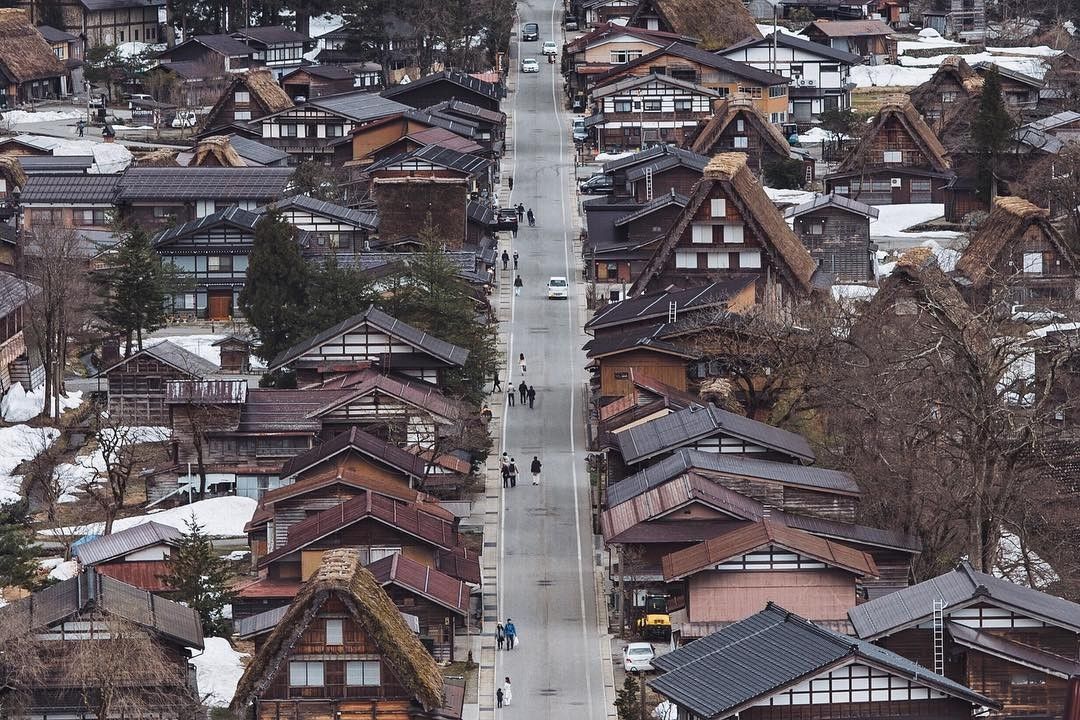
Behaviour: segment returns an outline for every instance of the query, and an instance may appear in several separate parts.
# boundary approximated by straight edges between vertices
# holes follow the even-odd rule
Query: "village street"
[[[535,20],[541,27],[539,42],[514,43],[515,84],[504,107],[512,116],[514,144],[512,158],[502,173],[515,175],[514,191],[508,197],[504,180],[503,204],[522,203],[536,214],[537,227],[530,229],[525,221],[511,248],[519,253],[524,288],[517,298],[510,292],[511,272],[500,275],[502,315],[511,319],[501,327],[507,348],[504,388],[515,388],[523,379],[537,391],[534,410],[520,404],[505,408],[500,447],[507,449],[522,469],[522,481],[502,495],[498,555],[498,619],[512,618],[519,632],[520,648],[497,653],[494,670],[497,688],[510,675],[513,687],[512,706],[496,711],[494,717],[521,720],[560,718],[599,720],[606,716],[593,573],[595,550],[590,527],[582,416],[583,367],[580,271],[572,243],[578,232],[570,220],[574,211],[573,152],[557,66],[546,63],[539,51],[543,40],[563,41],[556,19],[562,16],[562,2],[546,6],[536,0],[519,4],[519,24]],[[551,276],[567,276],[570,284],[569,300],[547,300],[546,283]],[[528,470],[534,455],[543,462],[543,481],[539,487],[532,486]],[[521,57],[534,57],[541,63],[539,74],[516,73]],[[481,696],[481,717],[487,717],[495,699]],[[528,369],[523,376],[518,357],[524,352]],[[493,608],[485,601],[485,620],[493,617]]]

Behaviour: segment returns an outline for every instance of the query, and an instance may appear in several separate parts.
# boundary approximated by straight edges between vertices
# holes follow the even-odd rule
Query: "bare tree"
[[[47,669],[40,642],[28,629],[30,621],[29,607],[22,613],[19,608],[11,610],[0,625],[0,717],[15,717],[29,710],[33,699],[33,689],[42,685],[47,676]]]

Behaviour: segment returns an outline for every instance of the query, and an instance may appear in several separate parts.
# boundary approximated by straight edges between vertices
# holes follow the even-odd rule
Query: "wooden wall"
[[[686,359],[670,355],[653,352],[649,350],[634,350],[600,359],[601,396],[615,398],[630,394],[634,390],[629,378],[629,370],[643,374],[683,391],[687,389],[687,363]]]
[[[788,610],[810,620],[846,620],[848,610],[856,605],[855,577],[843,570],[822,570],[733,572],[729,571],[705,571],[688,578],[688,614],[691,622],[739,621],[756,613],[770,601],[776,602]]]

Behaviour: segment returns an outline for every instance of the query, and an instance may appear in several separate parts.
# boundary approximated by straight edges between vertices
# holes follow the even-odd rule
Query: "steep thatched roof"
[[[263,116],[283,111],[293,106],[292,100],[275,80],[270,69],[260,66],[251,68],[242,74],[235,76],[227,86],[202,122],[202,128],[209,130],[230,124],[233,119],[223,116],[225,108],[230,106],[236,92],[246,90],[250,96],[251,117],[253,120]]]
[[[0,177],[7,181],[10,185],[21,188],[25,186],[27,179],[26,175],[16,155],[0,155]]]
[[[1049,212],[1020,197],[1001,197],[996,200],[989,216],[971,236],[968,244],[956,264],[956,270],[967,278],[976,286],[984,285],[991,279],[993,264],[1000,254],[1008,245],[1021,242],[1030,229],[1046,238],[1070,264],[1076,265],[1076,260],[1061,235],[1050,221]]]
[[[190,166],[199,166],[206,165],[208,161],[213,160],[213,165],[223,167],[246,167],[247,163],[243,160],[232,146],[228,137],[224,136],[210,136],[199,141],[194,148],[194,154]]]
[[[63,76],[67,73],[65,67],[56,56],[51,47],[38,30],[29,22],[26,14],[23,10],[12,8],[0,8],[0,66],[9,78],[19,83],[40,79]]]
[[[165,148],[161,148],[135,156],[135,163],[136,167],[179,167],[177,160],[177,151]]]
[[[931,78],[910,92],[908,96],[915,107],[924,114],[931,108],[942,105],[941,93],[943,83],[950,81],[958,86],[969,98],[981,94],[983,84],[983,80],[961,56],[949,56],[940,65]]]
[[[695,140],[691,149],[699,154],[709,154],[720,135],[737,118],[741,118],[756,130],[766,144],[779,155],[788,157],[791,153],[790,145],[784,137],[777,126],[770,122],[756,105],[749,99],[740,98],[738,99],[724,100],[716,104],[714,113]]]
[[[699,47],[706,50],[717,50],[748,38],[758,39],[762,37],[754,19],[740,0],[641,0],[628,24],[641,26],[637,19],[654,11],[674,33],[700,38]]]
[[[887,98],[873,120],[873,127],[857,148],[844,159],[837,171],[841,173],[857,169],[863,156],[873,144],[875,137],[893,119],[897,120],[924,154],[935,171],[943,173],[950,171],[950,164],[947,151],[935,134],[926,123],[907,95],[893,95]]]
[[[974,343],[985,344],[986,338],[981,336],[977,324],[972,322],[973,313],[956,286],[939,266],[936,256],[930,248],[918,247],[905,251],[898,260],[891,274],[881,280],[879,290],[870,301],[860,323],[866,331],[879,332],[881,325],[878,319],[892,314],[889,308],[901,297],[914,295],[920,306],[931,314],[962,332],[969,333],[969,340]]]
[[[239,716],[265,691],[279,672],[286,672],[291,649],[330,597],[335,596],[345,605],[352,617],[376,645],[382,660],[396,678],[427,713],[444,706],[443,678],[434,659],[410,630],[392,601],[370,572],[362,564],[359,551],[351,547],[326,551],[319,569],[295,597],[284,616],[243,674],[231,704],[231,710]]]
[[[661,273],[698,210],[709,197],[718,183],[724,194],[737,208],[741,216],[761,241],[765,250],[793,286],[808,294],[812,290],[811,279],[818,265],[786,222],[747,166],[747,156],[742,153],[722,153],[713,157],[706,166],[703,178],[695,184],[688,203],[671,227],[632,286],[629,294],[637,295],[645,291],[651,281]]]

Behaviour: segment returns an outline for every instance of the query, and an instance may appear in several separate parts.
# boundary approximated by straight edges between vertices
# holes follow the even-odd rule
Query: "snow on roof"
[[[245,537],[244,527],[251,518],[257,506],[257,501],[251,498],[234,496],[224,496],[195,502],[191,504],[138,516],[120,519],[114,523],[113,530],[118,531],[143,523],[151,521],[175,527],[183,531],[187,529],[187,520],[193,517],[200,524],[207,535],[214,537]],[[45,531],[45,534],[99,534],[104,530],[103,523],[93,523],[83,526],[62,528],[54,531]]]

